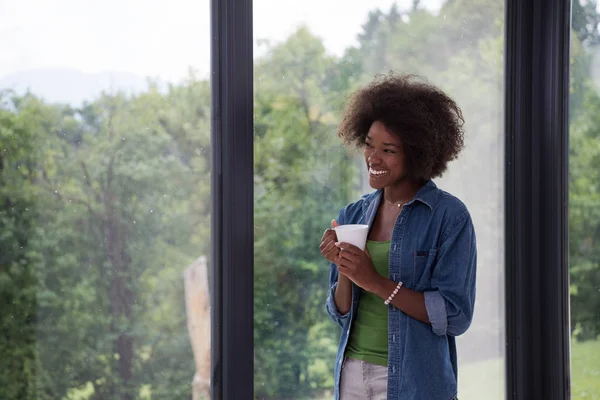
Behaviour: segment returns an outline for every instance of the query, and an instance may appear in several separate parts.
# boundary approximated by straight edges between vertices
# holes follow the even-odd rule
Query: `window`
[[[436,184],[461,198],[471,210],[478,238],[477,300],[473,325],[458,342],[460,399],[505,399],[504,358],[504,192],[503,69],[504,1],[458,2],[427,1],[417,2],[349,2],[341,9],[338,2],[307,1],[291,5],[258,0],[254,2],[255,68],[255,120],[254,153],[255,157],[254,362],[254,394],[259,399],[294,398],[331,399],[339,330],[327,317],[324,306],[328,288],[329,267],[318,252],[321,235],[342,207],[370,191],[361,154],[345,149],[335,134],[347,96],[378,74],[391,70],[422,75],[449,93],[463,110],[466,126],[466,149]]]
[[[209,15],[208,2],[184,0],[166,2],[112,1],[92,2],[27,0],[0,4],[0,35],[14,40],[0,40],[0,282],[0,398],[8,400],[39,399],[180,399],[208,391],[210,338],[207,259],[210,248],[210,158]]]
[[[466,149],[437,184],[461,198],[471,210],[478,237],[478,292],[474,323],[459,341],[459,398],[566,399],[570,335],[572,399],[592,399],[598,397],[598,283],[596,247],[596,139],[598,14],[596,1],[573,0],[570,92],[566,84],[569,4],[561,1],[508,0],[365,2],[303,2],[299,4],[272,2],[223,0],[206,1],[136,2],[91,2],[26,0],[0,3],[0,35],[11,40],[0,40],[0,332],[0,399],[206,399],[209,381],[215,398],[249,398],[253,379],[254,398],[330,399],[338,332],[324,312],[329,270],[317,249],[320,236],[341,207],[369,190],[360,154],[344,148],[334,135],[347,95],[379,74],[393,70],[421,74],[456,98],[467,122]],[[566,272],[566,97],[570,99],[569,283]],[[570,333],[568,329],[568,282],[570,291]],[[252,18],[254,27],[254,66],[252,62]]]

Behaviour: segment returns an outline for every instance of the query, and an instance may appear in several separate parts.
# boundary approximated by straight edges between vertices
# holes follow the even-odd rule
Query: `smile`
[[[371,168],[370,166],[369,171],[370,176],[377,177],[381,177],[389,174],[389,171],[387,170],[378,170]]]

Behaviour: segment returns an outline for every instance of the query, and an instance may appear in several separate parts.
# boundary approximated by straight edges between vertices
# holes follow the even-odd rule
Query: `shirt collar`
[[[437,203],[439,191],[436,184],[432,180],[428,180],[419,190],[413,199],[406,204],[411,203],[415,201],[419,201],[425,204],[431,208],[429,209],[433,209]]]
[[[417,201],[418,201],[426,205],[431,209],[435,207],[437,203],[439,190],[436,185],[432,180],[428,180],[418,191],[414,197],[405,204],[409,205]],[[377,209],[382,199],[383,189],[379,189],[366,199],[365,209],[369,208],[369,207]]]

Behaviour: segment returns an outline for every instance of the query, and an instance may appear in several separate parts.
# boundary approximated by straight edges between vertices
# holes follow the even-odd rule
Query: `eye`
[[[395,154],[396,152],[392,150],[386,149],[385,151],[386,153]]]
[[[372,146],[369,142],[365,142],[365,146],[371,148],[372,148]]]

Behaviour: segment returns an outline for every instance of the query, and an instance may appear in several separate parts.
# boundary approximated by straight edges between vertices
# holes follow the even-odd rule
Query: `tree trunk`
[[[118,218],[108,209],[107,217],[104,222],[105,244],[107,256],[112,268],[110,275],[110,296],[113,331],[118,335],[113,344],[114,351],[118,354],[119,380],[117,393],[121,394],[120,399],[125,400],[133,400],[133,394],[131,390],[133,349],[134,349],[134,338],[123,327],[131,326],[133,297],[130,266],[131,260],[127,252],[125,236],[122,232]]]
[[[188,330],[190,337],[195,363],[195,372],[192,383],[192,400],[210,399],[210,370],[211,330],[210,299],[208,279],[208,271],[207,262],[205,257],[200,257],[185,270],[184,275],[186,309]]]

